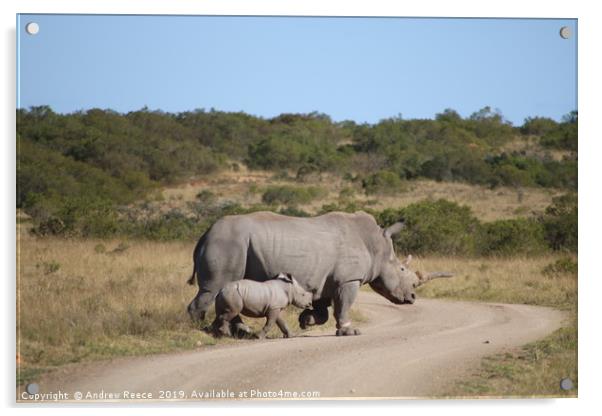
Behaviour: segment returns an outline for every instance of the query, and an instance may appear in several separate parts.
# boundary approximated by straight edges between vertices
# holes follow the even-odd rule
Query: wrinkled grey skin
[[[290,274],[279,273],[274,279],[263,282],[248,280],[242,280],[229,283],[218,292],[215,302],[216,316],[211,328],[216,336],[231,336],[230,322],[240,314],[254,318],[266,317],[267,321],[263,328],[255,337],[264,338],[275,322],[287,339],[292,335],[286,323],[280,315],[282,310],[291,304],[302,309],[311,308],[312,294],[302,288]]]
[[[407,267],[410,259],[403,263],[399,261],[394,251],[391,236],[403,229],[403,223],[397,223],[385,229],[380,228],[372,216],[362,211],[353,214],[334,212],[311,218],[290,217],[267,212],[258,212],[244,215],[226,216],[219,220],[200,238],[193,255],[194,265],[193,273],[188,283],[193,284],[196,274],[200,291],[187,308],[193,319],[203,320],[206,312],[220,289],[230,282],[245,279],[264,281],[282,271],[292,274],[303,288],[311,292],[313,296],[313,310],[306,310],[301,313],[299,320],[301,327],[325,323],[328,319],[328,307],[334,302],[334,315],[337,322],[337,335],[356,335],[358,331],[352,328],[348,313],[361,285],[368,284],[377,292],[395,304],[412,304],[416,300],[415,288],[430,277],[422,278]],[[241,323],[233,319],[234,324]]]

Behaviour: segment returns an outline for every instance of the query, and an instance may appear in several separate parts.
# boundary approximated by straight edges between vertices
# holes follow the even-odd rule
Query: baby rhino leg
[[[261,339],[265,338],[265,337],[273,325],[277,320],[279,316],[281,309],[270,309],[266,317],[267,319],[265,326],[256,335],[257,338]]]
[[[288,338],[292,336],[287,325],[285,321],[282,317],[283,316],[279,315],[276,321],[276,323],[281,331],[282,331],[283,335],[284,338]]]
[[[231,311],[228,311],[216,314],[216,318],[212,324],[212,331],[215,336],[228,336],[228,337],[232,336],[231,328],[231,320],[237,316],[237,313]]]
[[[232,336],[231,327],[231,322],[237,318],[242,308],[242,300],[238,294],[232,294],[231,292],[221,291],[216,298],[215,308],[216,312],[216,317],[212,325],[212,330],[215,336]]]
[[[252,335],[252,331],[250,327],[243,322],[241,317],[242,316],[238,315],[231,319],[230,324],[230,329],[233,335],[238,338],[246,338]]]

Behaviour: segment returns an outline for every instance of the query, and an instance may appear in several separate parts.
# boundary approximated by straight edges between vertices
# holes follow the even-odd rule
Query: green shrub
[[[403,182],[398,175],[393,172],[385,170],[382,170],[370,175],[362,181],[362,185],[366,193],[367,194],[392,195],[403,191]]]
[[[288,207],[280,209],[279,213],[283,215],[298,217],[310,217],[311,215],[305,211],[302,210],[294,207],[286,206]]]
[[[56,261],[52,260],[51,261],[42,263],[41,265],[37,264],[36,266],[39,267],[41,266],[43,270],[44,274],[49,275],[47,274],[52,274],[56,272],[60,269],[60,265],[61,264]]]
[[[562,196],[554,198],[552,204],[546,208],[545,212],[540,219],[543,225],[546,240],[549,246],[555,250],[565,250],[577,252],[578,248],[578,202],[576,194],[567,194]]]
[[[406,226],[394,239],[394,243],[399,253],[410,254],[425,254],[436,253],[446,255],[471,255],[475,253],[475,240],[479,226],[478,220],[474,217],[469,207],[460,205],[440,198],[440,200],[427,200],[412,204],[399,210],[387,209],[377,215],[377,221],[384,227],[392,224],[400,219],[404,219]]]
[[[318,213],[320,215],[330,212],[340,211],[342,212],[353,213],[358,211],[363,210],[372,214],[373,212],[365,207],[366,202],[362,203],[358,201],[347,201],[349,202],[324,204]]]
[[[554,120],[549,118],[543,117],[527,117],[523,125],[520,129],[522,134],[529,135],[533,135],[542,136],[558,128],[558,123]]]
[[[539,254],[545,252],[548,248],[545,238],[543,226],[538,222],[532,219],[520,218],[515,219],[501,220],[482,224],[480,234],[478,240],[479,254],[486,255],[500,255],[504,256],[516,254],[527,255]]]
[[[251,143],[248,148],[247,164],[252,168],[260,168],[272,170],[291,169],[298,169],[304,166],[311,166],[319,171],[332,170],[339,164],[341,155],[337,153],[335,144],[330,135],[323,133],[323,137],[310,135],[310,131],[288,127],[269,136]]]
[[[563,117],[563,122],[557,125],[555,129],[549,129],[542,135],[541,142],[542,146],[564,150],[577,151],[578,147],[578,113],[574,111]]]
[[[200,236],[207,227],[207,224],[200,224],[192,218],[187,217],[178,210],[172,210],[156,218],[150,219],[141,219],[137,221],[131,222],[124,226],[124,234],[131,235],[138,238],[144,238],[161,241],[172,240],[191,240]]]
[[[35,209],[34,225],[32,232],[38,235],[68,235],[86,237],[109,237],[119,232],[119,222],[117,213],[111,201],[101,198],[86,196],[65,198],[58,208],[53,206],[54,202],[50,200],[41,199],[36,202]]]
[[[50,216],[42,219],[37,220],[34,224],[38,223],[32,227],[31,232],[32,234],[40,236],[55,235],[59,235],[63,233],[65,229],[65,224],[61,219],[54,216]]]
[[[280,204],[292,206],[300,204],[306,204],[317,198],[322,196],[326,193],[324,189],[317,187],[298,187],[287,185],[279,185],[277,186],[271,186],[266,189],[262,196],[262,201],[267,204]]]

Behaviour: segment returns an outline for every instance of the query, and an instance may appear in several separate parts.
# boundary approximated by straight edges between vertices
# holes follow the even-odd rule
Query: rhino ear
[[[390,238],[401,231],[405,226],[404,222],[400,221],[395,223],[384,230],[384,234],[385,236]]]
[[[405,266],[408,267],[412,260],[412,256],[411,254],[407,256],[407,258],[401,263]]]
[[[289,283],[293,283],[293,278],[291,274],[289,273],[280,273],[275,277],[278,279],[280,279]]]

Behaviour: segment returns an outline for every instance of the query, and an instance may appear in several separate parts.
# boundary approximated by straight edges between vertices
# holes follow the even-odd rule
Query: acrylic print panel
[[[17,280],[17,400],[21,402],[192,401],[248,399],[344,399],[472,397],[573,397],[577,395],[577,114],[576,87],[577,20],[567,19],[492,19],[181,16],[18,15],[17,180],[18,273]]]

